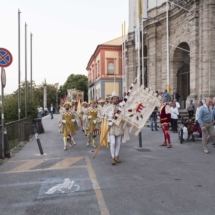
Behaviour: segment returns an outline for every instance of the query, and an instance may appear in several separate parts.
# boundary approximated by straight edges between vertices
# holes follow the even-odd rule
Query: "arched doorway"
[[[189,45],[185,42],[179,44],[174,53],[173,66],[175,76],[176,75],[173,81],[175,87],[174,91],[176,88],[177,90],[180,95],[181,96],[179,101],[181,106],[181,108],[186,108],[186,102],[187,98],[190,94],[190,49]]]

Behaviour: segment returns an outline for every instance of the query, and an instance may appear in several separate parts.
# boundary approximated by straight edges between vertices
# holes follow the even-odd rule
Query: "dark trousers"
[[[177,123],[178,119],[172,119],[171,117],[171,124],[172,130],[177,132]]]
[[[53,111],[50,111],[51,117],[52,120],[53,118]]]
[[[194,111],[192,110],[187,112],[189,113],[189,119],[191,119],[193,117],[194,113]]]
[[[155,126],[156,131],[157,129],[157,117],[155,116],[151,117],[150,118],[150,126],[152,130],[153,128],[153,122]]]
[[[197,120],[196,123],[197,127],[198,125],[198,129],[200,133],[200,137],[199,135],[200,139],[202,137],[202,133],[200,125]]]

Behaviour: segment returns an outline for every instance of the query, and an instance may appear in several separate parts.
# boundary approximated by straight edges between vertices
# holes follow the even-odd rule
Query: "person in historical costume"
[[[95,149],[97,146],[95,144],[97,135],[101,132],[100,131],[98,124],[100,121],[99,113],[97,108],[95,108],[96,102],[97,101],[92,100],[90,103],[90,107],[88,107],[87,111],[84,113],[83,118],[83,122],[86,129],[87,137],[87,146],[89,146],[92,138],[92,145]]]
[[[82,124],[82,130],[84,131],[85,135],[87,135],[86,132],[87,128],[88,129],[86,125],[87,124],[83,122],[86,122],[87,113],[88,109],[88,103],[87,102],[83,102],[82,105],[81,110],[80,108],[79,116],[81,120]]]
[[[102,119],[103,118],[107,107],[107,105],[105,105],[105,100],[102,99],[98,101],[99,105],[98,107],[99,115],[99,117],[100,115]]]
[[[107,108],[106,112],[106,116],[108,121],[108,125],[110,128],[108,135],[108,141],[110,144],[111,160],[111,164],[114,165],[117,163],[121,163],[120,159],[119,158],[119,154],[121,143],[127,142],[125,141],[129,139],[127,129],[126,127],[124,131],[123,128],[123,122],[120,122],[120,124],[118,126],[113,123],[114,116],[117,111],[119,107],[119,96],[114,92],[113,92],[111,100],[113,102]]]
[[[70,102],[65,102],[63,106],[65,108],[60,115],[58,122],[59,129],[62,134],[64,143],[64,150],[68,149],[67,148],[67,144],[69,141],[70,145],[71,146],[76,145],[75,141],[74,141],[73,137],[76,133],[76,129],[77,131],[80,127],[80,120],[77,113],[71,109],[72,105]]]
[[[164,97],[161,99],[160,116],[160,122],[162,129],[164,138],[164,142],[159,146],[167,146],[167,148],[171,148],[172,146],[171,144],[170,135],[168,131],[169,130],[169,126],[171,118],[171,110],[170,106],[166,103],[166,99]]]

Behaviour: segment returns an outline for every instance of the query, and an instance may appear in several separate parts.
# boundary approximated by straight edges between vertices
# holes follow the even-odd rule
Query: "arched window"
[[[113,62],[109,62],[108,65],[108,75],[114,75],[114,63]]]

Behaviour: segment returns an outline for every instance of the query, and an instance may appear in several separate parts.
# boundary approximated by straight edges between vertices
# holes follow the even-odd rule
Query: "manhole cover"
[[[136,148],[137,151],[147,152],[151,152],[151,150],[142,148]]]

